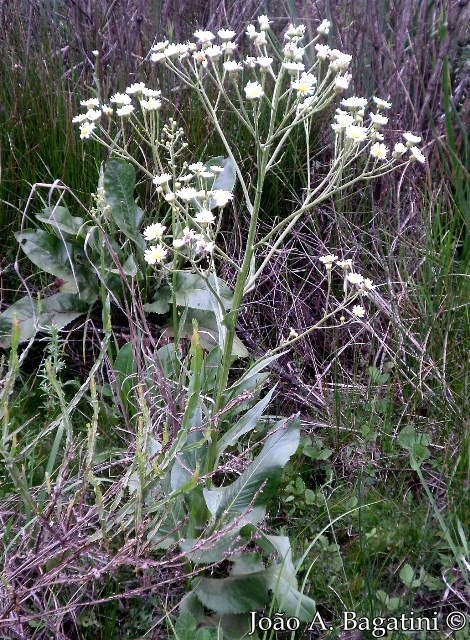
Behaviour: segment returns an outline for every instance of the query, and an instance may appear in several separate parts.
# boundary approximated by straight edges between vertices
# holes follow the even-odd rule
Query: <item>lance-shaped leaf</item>
[[[263,413],[270,401],[277,385],[275,385],[270,391],[249,410],[241,416],[237,422],[220,438],[217,444],[217,455],[220,456],[225,450],[228,447],[236,444],[241,436],[247,433],[255,428]]]
[[[277,489],[281,476],[283,468],[298,448],[300,436],[300,422],[298,416],[282,420],[276,425],[264,444],[260,453],[250,465],[236,481],[225,487],[203,491],[207,506],[214,518],[222,520],[221,524],[228,522],[247,510],[251,506],[265,506]]]
[[[120,159],[112,158],[106,164],[103,177],[103,186],[105,194],[106,202],[110,209],[111,215],[116,225],[126,236],[134,241],[140,248],[144,249],[146,245],[145,241],[139,230],[144,214],[141,208],[137,206],[134,200],[134,195],[136,176],[134,167],[130,164]]]

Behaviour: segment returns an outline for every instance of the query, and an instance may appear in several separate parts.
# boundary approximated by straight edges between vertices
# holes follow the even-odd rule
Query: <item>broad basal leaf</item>
[[[49,328],[52,324],[61,329],[80,316],[88,311],[89,305],[73,294],[59,293],[39,301],[26,297],[19,300],[0,315],[0,346],[6,348],[10,346],[12,321],[15,313],[20,327],[20,342],[26,341],[33,337],[38,330]]]
[[[212,274],[207,279],[198,273],[192,273],[184,271],[180,271],[175,274],[174,283],[174,292],[178,306],[209,311],[213,311],[214,306],[218,306],[217,295],[224,310],[230,309],[233,297],[232,292],[226,283]]]
[[[45,207],[41,213],[36,215],[36,218],[40,221],[49,225],[61,232],[72,236],[76,236],[80,233],[85,233],[83,217],[73,217],[67,208],[62,206],[55,206],[53,207]]]
[[[33,263],[41,269],[68,283],[68,293],[79,292],[82,298],[89,301],[93,301],[98,291],[98,285],[96,276],[91,266],[87,261],[80,247],[75,243],[66,241],[52,233],[37,229],[39,230],[28,230],[14,234],[24,252]]]

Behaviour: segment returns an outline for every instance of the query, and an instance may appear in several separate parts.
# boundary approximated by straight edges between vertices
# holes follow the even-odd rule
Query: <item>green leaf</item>
[[[414,579],[415,573],[414,569],[408,564],[405,564],[400,571],[399,575],[404,584],[409,588],[410,588],[412,584]]]
[[[277,603],[277,608],[285,612],[286,616],[294,616],[305,622],[312,620],[316,612],[316,606],[315,601],[299,591],[294,577],[284,569],[283,565],[274,565],[267,570],[270,574],[271,580],[270,587],[274,594],[274,597]]]
[[[134,257],[131,253],[126,260],[122,267],[124,274],[129,276],[134,277],[136,276],[138,272],[138,268],[135,262]]]
[[[388,373],[382,374],[378,368],[374,367],[369,367],[368,370],[369,379],[372,384],[378,384],[376,385],[384,384],[389,381],[390,376]]]
[[[404,427],[401,431],[398,436],[398,442],[403,448],[411,450],[415,444],[419,444],[426,448],[431,442],[431,438],[426,434],[419,434],[413,426],[409,425]]]
[[[293,454],[297,450],[300,438],[300,422],[298,416],[278,422],[266,440],[260,453],[250,465],[236,481],[225,487],[203,491],[207,506],[214,518],[223,518],[224,522],[235,518],[253,506],[265,506],[277,489],[281,476],[283,468]]]
[[[75,294],[59,293],[40,300],[39,302],[35,299],[27,297],[21,298],[0,315],[0,346],[4,348],[9,347],[11,342],[12,323],[15,313],[19,323],[20,335],[20,342],[26,341],[33,337],[38,330],[49,329],[53,324],[60,329],[64,328],[74,320],[88,311],[89,304],[79,299]]]
[[[194,640],[194,634],[196,630],[197,626],[196,620],[193,616],[188,610],[179,614],[175,624],[175,635],[178,640]]]
[[[14,234],[24,252],[33,263],[41,269],[67,282],[68,288],[67,293],[74,293],[78,291],[83,299],[93,301],[96,297],[98,290],[97,278],[91,266],[87,263],[81,247],[71,242],[67,242],[50,232],[39,230],[28,230]]]
[[[114,361],[113,368],[116,378],[116,386],[122,402],[127,411],[129,416],[135,415],[136,406],[133,401],[131,392],[135,384],[136,365],[132,348],[132,344],[128,342],[120,349]]]
[[[41,213],[36,215],[36,219],[51,226],[61,232],[69,235],[76,236],[84,233],[84,219],[80,217],[72,217],[67,207],[58,206],[53,207],[45,207]]]
[[[188,307],[208,311],[212,311],[219,305],[217,295],[225,311],[230,309],[233,297],[233,293],[225,282],[211,274],[207,279],[198,273],[192,273],[184,271],[180,271],[175,274],[174,283],[174,292],[177,306]],[[217,288],[219,289],[216,297]]]
[[[220,579],[200,578],[193,581],[193,590],[203,605],[219,613],[236,614],[248,612],[252,610],[264,608],[270,601],[269,591],[271,584],[271,575],[265,570],[263,571]]]
[[[145,249],[146,245],[145,241],[139,230],[144,214],[142,210],[136,204],[134,200],[134,195],[136,176],[134,167],[130,164],[122,159],[112,158],[106,164],[103,177],[103,186],[107,205],[110,207],[111,215],[119,230],[123,232],[126,236],[134,241],[139,248]]]
[[[217,455],[218,457],[224,452],[226,448],[235,444],[242,436],[255,428],[263,413],[270,401],[277,385],[275,385],[266,395],[263,399],[259,400],[255,406],[245,413],[239,419],[234,426],[229,429],[219,440],[217,446]]]
[[[153,302],[144,304],[143,309],[148,313],[156,313],[162,315],[168,313],[170,309],[170,304],[172,297],[169,287],[163,286],[158,289],[155,294]]]
[[[206,607],[221,614],[240,614],[263,608],[270,603],[272,591],[278,604],[278,608],[283,611],[289,616],[297,616],[301,621],[308,622],[314,617],[316,610],[315,602],[303,594],[299,592],[291,578],[283,569],[281,565],[275,565],[264,570],[245,574],[235,575],[222,579],[201,578],[193,581],[193,589],[202,604]]]

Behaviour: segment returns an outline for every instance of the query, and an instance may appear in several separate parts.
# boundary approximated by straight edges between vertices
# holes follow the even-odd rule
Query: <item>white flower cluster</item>
[[[346,295],[349,284],[355,287],[357,293],[361,296],[366,296],[374,289],[374,285],[371,279],[365,278],[359,273],[352,271],[352,259],[343,260],[339,260],[337,255],[331,254],[319,257],[320,262],[325,266],[327,273],[330,273],[335,265],[342,270],[344,281],[344,290]],[[362,305],[356,305],[352,307],[352,314],[357,317],[362,318],[366,316],[366,311]]]
[[[88,111],[77,115],[72,118],[72,122],[80,125],[80,138],[87,139],[91,137],[96,128],[96,124],[103,116],[110,116],[115,114],[120,117],[124,117],[128,116],[135,111],[135,107],[132,103],[132,96],[136,96],[139,104],[142,111],[155,111],[160,109],[162,105],[161,97],[161,91],[146,87],[144,83],[142,82],[130,85],[124,93],[116,93],[109,99],[113,106],[100,103],[97,98],[91,98],[80,102],[81,106],[85,107]]]
[[[391,109],[391,103],[376,97],[372,98],[375,105],[376,111],[369,114],[367,123],[365,121],[366,115],[365,110],[368,104],[367,98],[353,96],[341,101],[341,105],[344,109],[338,108],[332,126],[333,130],[337,136],[342,136],[353,143],[371,142],[370,153],[372,158],[378,161],[386,161],[391,150],[383,143],[384,137],[380,129],[388,123],[388,118],[381,111]],[[403,136],[406,142],[406,146],[400,142],[396,143],[391,156],[392,160],[400,159],[409,150],[410,154],[409,160],[424,163],[425,157],[416,145],[420,142],[421,138],[407,131]]]
[[[212,164],[206,165],[201,162],[189,164],[183,163],[183,173],[175,176],[166,172],[153,177],[153,183],[157,186],[156,190],[171,206],[174,212],[181,219],[186,219],[191,216],[194,224],[200,229],[201,233],[187,227],[183,228],[182,236],[173,238],[172,249],[180,252],[185,246],[189,251],[189,255],[193,257],[199,254],[206,255],[212,252],[214,248],[211,227],[217,220],[212,210],[219,208],[223,208],[233,199],[233,194],[229,190],[208,188],[209,181],[213,182],[217,175],[223,171],[223,167]],[[144,231],[144,236],[147,241],[159,240],[159,245],[151,246],[145,252],[145,260],[150,264],[161,263],[168,254],[168,245],[162,245],[162,238],[166,227],[158,222],[148,226]]]
[[[148,226],[144,229],[144,237],[149,242],[157,241],[157,244],[151,244],[144,252],[144,259],[149,265],[163,264],[170,251],[181,253],[186,247],[185,256],[193,259],[200,255],[205,255],[212,254],[215,244],[213,241],[207,239],[203,233],[199,233],[187,226],[183,228],[180,235],[172,240],[170,250],[169,245],[171,235],[166,239],[163,238],[166,227],[159,223],[155,223]]]

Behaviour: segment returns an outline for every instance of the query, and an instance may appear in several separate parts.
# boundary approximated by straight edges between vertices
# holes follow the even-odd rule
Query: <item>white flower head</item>
[[[197,197],[198,195],[198,191],[193,187],[182,187],[182,188],[176,191],[175,194],[177,197],[185,201],[188,201]]]
[[[236,32],[229,29],[222,29],[217,32],[220,39],[225,42],[231,40],[235,37],[236,33]]]
[[[358,273],[354,272],[349,272],[346,277],[347,281],[351,283],[359,286],[363,284],[364,279],[362,275]]]
[[[102,113],[101,109],[89,109],[86,113],[86,119],[91,122],[96,121],[100,119],[102,115]]]
[[[367,104],[367,99],[360,97],[353,96],[346,99],[341,100],[341,105],[345,106],[346,108],[354,110],[358,109],[360,110],[365,108]]]
[[[150,60],[153,62],[159,62],[165,59],[167,57],[166,56],[165,52],[152,52],[150,56]]]
[[[230,74],[234,74],[243,69],[243,68],[240,62],[238,62],[231,60],[225,60],[223,64],[223,68]]]
[[[263,88],[259,82],[255,81],[256,82],[248,82],[244,89],[246,96],[247,100],[260,99],[264,94]]]
[[[246,31],[246,35],[252,40],[255,40],[258,36],[259,35],[257,31],[256,32],[256,28],[253,24],[249,24]]]
[[[164,52],[164,56],[168,58],[177,55],[181,57],[187,55],[189,50],[189,45],[185,44],[177,43],[170,43],[166,48]]]
[[[151,265],[161,263],[164,259],[168,253],[166,249],[160,243],[156,246],[151,246],[144,251],[144,258],[147,263]]]
[[[233,199],[233,195],[230,191],[226,190],[218,189],[212,190],[211,198],[213,199],[215,207],[225,207],[228,202]]]
[[[289,42],[283,47],[283,52],[286,60],[289,61],[302,62],[304,53],[304,48],[299,48],[295,42]]]
[[[352,308],[352,312],[356,317],[361,318],[365,317],[366,313],[365,308],[360,305],[356,305]]]
[[[156,186],[160,186],[166,184],[171,180],[173,176],[171,174],[167,173],[161,173],[163,174],[158,175],[153,178],[153,182]]]
[[[352,269],[352,259],[348,259],[339,261],[337,261],[337,265],[345,271]]]
[[[403,134],[403,138],[405,139],[407,147],[411,147],[421,142],[421,137],[417,136],[410,132],[406,132]]]
[[[261,31],[267,31],[271,28],[269,26],[271,22],[266,15],[260,15],[258,18],[259,27]]]
[[[274,59],[270,57],[260,56],[256,59],[257,64],[260,66],[261,71],[266,71],[271,67],[273,60]]]
[[[131,94],[142,93],[146,87],[145,88],[145,83],[141,82],[137,83],[135,83],[126,88],[126,92],[127,94]]]
[[[388,147],[387,149],[386,145],[380,142],[376,142],[371,146],[370,153],[373,158],[380,160],[386,160],[388,152]]]
[[[316,77],[312,74],[303,72],[299,80],[292,82],[292,88],[297,90],[298,95],[305,96],[312,95],[315,90],[315,86],[317,81]]]
[[[412,146],[410,149],[410,160],[415,161],[417,161],[424,165],[425,162],[425,157],[420,150],[416,146]]]
[[[388,122],[388,118],[379,113],[375,114],[371,112],[370,117],[371,121],[374,126],[378,128],[378,127],[386,125]]]
[[[330,29],[331,23],[326,19],[324,19],[321,23],[317,29],[317,32],[322,35],[328,35]]]
[[[90,138],[91,135],[96,126],[94,123],[91,123],[87,121],[84,121],[80,126],[80,138],[82,139],[86,139]]]
[[[130,96],[124,93],[116,93],[111,97],[110,102],[114,103],[121,106],[129,105],[131,104],[131,100]]]
[[[335,117],[336,123],[333,127],[335,131],[340,131],[345,129],[353,125],[354,119],[352,115],[347,113],[341,112],[343,113],[337,113]]]
[[[326,59],[329,55],[331,51],[330,47],[329,46],[325,44],[317,43],[315,46],[316,53],[316,57],[321,60],[326,60]]]
[[[292,61],[294,62],[284,62],[282,63],[282,67],[288,71],[291,76],[297,76],[299,72],[304,71],[305,67],[304,63],[302,62],[298,62]]]
[[[172,244],[174,249],[177,250],[181,249],[186,243],[186,242],[185,238],[177,238],[175,239],[174,239]]]
[[[327,271],[331,270],[333,266],[334,263],[338,260],[338,256],[333,254],[329,254],[329,255],[319,257],[319,260],[324,264]]]
[[[262,47],[268,44],[268,43],[265,31],[261,31],[257,36],[255,40],[254,39],[254,44],[258,47]]]
[[[162,101],[159,99],[151,97],[147,100],[140,100],[141,108],[147,111],[153,111],[158,110],[160,109],[162,105]]]
[[[334,83],[335,85],[335,89],[336,91],[340,91],[347,90],[349,87],[350,82],[352,78],[352,74],[343,74],[345,75],[340,75],[336,76]]]
[[[161,41],[152,46],[151,49],[152,52],[163,52],[166,47],[168,46],[169,42],[168,40],[164,40],[166,41]]]
[[[189,165],[188,169],[196,174],[199,174],[204,171],[205,171],[205,166],[202,162],[198,162]]]
[[[344,53],[336,49],[334,49],[329,51],[330,65],[330,69],[337,72],[346,70],[349,66],[353,56]]]
[[[153,89],[146,87],[142,88],[142,93],[145,97],[150,98],[157,98],[161,96],[161,92],[162,91]]]
[[[403,155],[407,150],[407,147],[402,143],[400,142],[395,144],[393,155],[396,157]]]
[[[373,99],[376,105],[379,110],[384,109],[390,109],[392,105],[391,103],[379,98],[374,96]]]
[[[80,103],[83,106],[87,108],[98,107],[99,107],[99,100],[96,98],[92,98],[85,100],[81,100]]]
[[[355,142],[362,142],[367,139],[367,129],[363,127],[355,125],[350,125],[352,126],[347,127],[345,133],[347,138],[352,140]]]
[[[201,44],[208,44],[214,40],[216,36],[211,31],[205,30],[196,30],[198,31],[194,32],[194,37],[197,38],[198,42]]]
[[[74,116],[72,119],[72,123],[82,123],[87,120],[87,116],[86,113],[85,113]]]
[[[163,225],[159,222],[150,225],[146,227],[143,233],[144,236],[147,241],[151,241],[157,239],[161,239],[165,230],[166,230],[166,226]]]
[[[372,142],[378,142],[376,141],[383,142],[385,136],[376,130],[375,130],[371,132],[371,138]]]
[[[204,50],[205,55],[211,59],[216,60],[222,55],[222,50],[220,46],[218,45],[211,45]]]
[[[207,209],[201,209],[196,215],[194,218],[195,221],[202,226],[205,226],[211,224],[215,221],[215,218],[211,211]]]
[[[136,108],[132,105],[130,104],[122,106],[117,109],[116,110],[116,114],[119,116],[123,117],[131,114],[135,109]]]
[[[237,47],[237,43],[231,42],[223,42],[221,46],[222,51],[227,55],[227,57],[231,56],[236,49]]]

